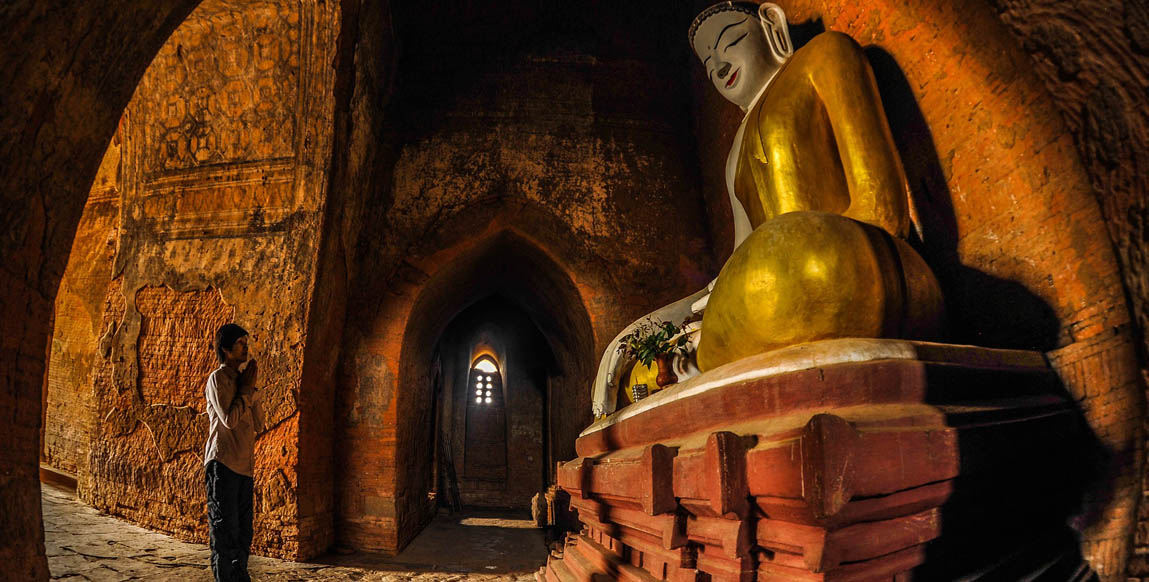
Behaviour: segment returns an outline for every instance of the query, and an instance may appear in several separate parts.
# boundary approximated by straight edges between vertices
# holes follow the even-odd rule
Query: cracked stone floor
[[[298,563],[252,555],[249,567],[253,580],[261,582],[315,581],[408,582],[533,582],[535,572],[544,562],[547,554],[543,532],[524,519],[509,519],[502,516],[468,513],[461,517],[438,516],[403,552],[393,558],[362,554],[321,556],[313,563]],[[49,483],[41,483],[46,548],[52,580],[64,582],[95,582],[146,581],[211,582],[208,546],[185,542],[112,518],[78,501],[72,491]]]

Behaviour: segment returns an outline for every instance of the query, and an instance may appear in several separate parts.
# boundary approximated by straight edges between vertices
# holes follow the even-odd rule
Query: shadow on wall
[[[1060,324],[1053,310],[1046,302],[1018,283],[993,276],[962,264],[957,250],[958,234],[952,199],[931,132],[915,99],[908,80],[892,56],[883,49],[871,46],[865,49],[877,79],[885,111],[904,165],[913,205],[917,212],[911,243],[919,251],[934,270],[945,294],[949,321],[949,342],[993,347],[1047,351],[1057,347]]]
[[[586,382],[595,334],[580,291],[565,266],[551,257],[550,245],[540,245],[511,229],[490,229],[482,224],[491,216],[473,212],[460,215],[424,246],[439,252],[408,267],[413,274],[404,284],[384,287],[390,292],[380,293],[375,285],[366,284],[353,313],[345,353],[358,355],[345,358],[339,408],[341,419],[340,497],[338,531],[342,543],[361,550],[398,553],[436,513],[435,498],[427,495],[435,486],[432,456],[427,454],[435,442],[435,344],[454,318],[479,299],[497,294],[519,307],[554,351],[553,375],[547,375],[546,419],[552,459],[572,458],[574,439],[591,418]],[[547,225],[546,216],[526,214],[537,223]],[[550,462],[538,465],[540,475]],[[442,377],[451,377],[444,364]]]
[[[945,296],[947,312],[949,316],[946,341],[988,347],[1047,351],[1057,346],[1060,324],[1053,310],[1046,302],[1019,283],[994,276],[962,264],[957,250],[958,234],[952,198],[942,163],[935,148],[933,136],[906,76],[891,54],[878,46],[867,46],[864,50],[874,72],[887,118],[909,182],[912,209],[916,211],[910,243],[924,258],[937,275]],[[796,47],[800,47],[825,30],[823,21],[817,19],[791,24],[791,36]]]
[[[962,383],[959,399],[1006,416],[1018,400],[1050,399],[1050,418],[1058,419],[1046,432],[1011,434],[1007,417],[986,418],[985,428],[961,433],[959,445],[963,473],[941,514],[943,537],[927,546],[927,560],[914,574],[930,580],[1096,580],[1081,554],[1079,533],[1099,519],[1085,508],[1086,493],[1112,489],[1098,486],[1114,475],[1115,455],[1093,434],[1081,410],[1059,379],[1026,393],[1017,387],[972,382]],[[945,295],[948,318],[947,342],[988,347],[1048,351],[1058,347],[1060,323],[1052,307],[1024,286],[964,265],[958,251],[958,227],[945,169],[937,153],[933,136],[904,73],[891,54],[879,47],[863,48],[874,72],[888,121],[906,172],[915,217],[910,242],[936,273]],[[794,24],[790,31],[796,46],[801,46],[826,29],[820,19]],[[1006,443],[1010,449],[1026,451],[1004,463],[992,451]],[[1089,507],[1106,507],[1106,500],[1090,500]],[[938,401],[954,400],[953,393]],[[940,379],[937,384],[955,384]]]
[[[1114,456],[1091,431],[1082,411],[1059,379],[1039,393],[1014,393],[1018,387],[968,384],[961,400],[1008,410],[1010,398],[1058,398],[1062,425],[1038,434],[1011,434],[1005,419],[989,419],[985,430],[963,432],[959,444],[963,475],[941,514],[943,539],[928,546],[926,564],[915,573],[931,580],[1022,580],[1087,580],[1096,578],[1081,555],[1079,531],[1090,526],[1097,516],[1085,515],[1084,498],[1110,473]],[[948,342],[988,347],[1048,351],[1057,347],[1060,323],[1052,307],[1024,286],[962,264],[958,251],[958,227],[948,183],[929,127],[903,71],[889,52],[871,45],[864,50],[875,74],[886,114],[905,169],[916,217],[910,242],[934,269],[945,295],[948,318]],[[996,445],[1006,441],[1027,454],[993,466],[979,464]]]
[[[930,369],[928,402],[937,402],[955,423],[965,425],[957,437],[961,472],[940,512],[941,537],[926,545],[924,564],[914,571],[915,578],[936,581],[974,581],[1027,580],[1047,582],[1082,582],[1100,580],[1081,553],[1081,531],[1097,522],[1101,515],[1086,513],[1086,499],[1113,460],[1106,447],[1094,436],[1081,411],[1056,374],[1006,380],[993,375],[967,378],[948,369]],[[1018,417],[1019,406],[1029,410]],[[974,405],[963,408],[962,401]]]

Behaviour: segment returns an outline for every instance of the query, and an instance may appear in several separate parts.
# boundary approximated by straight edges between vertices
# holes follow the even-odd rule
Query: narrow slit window
[[[469,371],[466,413],[466,430],[463,474],[469,479],[502,482],[507,478],[507,424],[501,374],[497,362],[489,356],[483,356],[473,362]]]
[[[501,384],[497,364],[488,356],[484,356],[475,361],[470,372],[471,379],[470,384],[473,388],[472,396],[474,405],[501,405],[501,390],[496,389],[497,385]]]

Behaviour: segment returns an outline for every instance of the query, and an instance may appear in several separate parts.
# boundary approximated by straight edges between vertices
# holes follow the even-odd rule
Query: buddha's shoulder
[[[804,63],[823,65],[830,63],[845,64],[864,57],[863,49],[856,40],[845,34],[834,31],[827,31],[816,36],[794,54],[792,59]]]
[[[839,32],[827,31],[816,36],[792,55],[765,94],[752,108],[748,125],[743,138],[744,143],[758,143],[760,130],[780,115],[791,115],[791,108],[780,106],[781,102],[807,99],[812,86],[809,80],[828,76],[836,78],[857,78],[857,72],[869,65],[861,46],[849,36]]]

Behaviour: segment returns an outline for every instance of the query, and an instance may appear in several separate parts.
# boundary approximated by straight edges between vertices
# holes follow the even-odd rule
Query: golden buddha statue
[[[796,53],[792,50],[784,13],[777,5],[727,2],[708,8],[696,18],[690,30],[691,43],[713,84],[722,95],[747,111],[728,160],[729,189],[752,231],[740,242],[716,280],[706,305],[697,353],[698,367],[703,371],[746,356],[797,343],[837,337],[927,337],[939,331],[944,306],[937,282],[924,260],[903,240],[909,232],[908,189],[904,172],[885,117],[873,73],[860,46],[848,36],[834,32],[821,33]]]
[[[823,32],[795,53],[784,14],[778,5],[723,1],[696,16],[689,32],[691,44],[717,91],[746,112],[727,161],[727,185],[734,216],[735,250],[710,287],[650,315],[677,322],[693,313],[702,313],[701,331],[694,338],[697,366],[702,372],[751,355],[803,342],[842,337],[926,338],[939,333],[943,318],[943,299],[935,277],[920,256],[905,241],[910,226],[908,185],[881,103],[874,75],[860,46],[848,36],[835,32]],[[609,387],[623,364],[608,352],[601,362],[595,388],[595,410],[599,414],[610,412]]]

